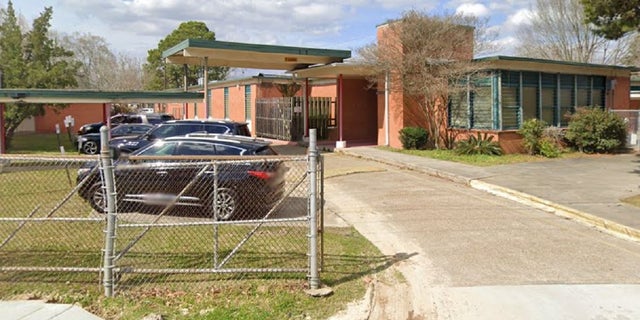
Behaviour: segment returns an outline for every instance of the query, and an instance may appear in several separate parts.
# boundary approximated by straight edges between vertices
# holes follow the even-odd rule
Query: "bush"
[[[539,154],[547,158],[555,158],[559,157],[562,151],[557,141],[552,138],[544,136],[539,142]]]
[[[603,153],[610,152],[624,145],[627,133],[625,121],[616,114],[604,110],[600,108],[580,108],[570,118],[565,138],[580,151],[587,153]]]
[[[536,119],[529,119],[522,124],[522,128],[517,132],[523,136],[523,145],[525,149],[529,154],[534,155],[540,153],[540,143],[544,133],[544,131],[547,126],[546,122]]]
[[[401,142],[404,149],[425,149],[427,144],[428,139],[428,135],[425,129],[420,127],[405,127],[399,131],[400,137]]]
[[[470,135],[466,140],[462,140],[457,143],[456,147],[455,152],[460,155],[502,155],[502,150],[499,143],[492,141],[494,136],[489,136],[485,133],[483,136],[481,133],[477,133],[477,136]]]

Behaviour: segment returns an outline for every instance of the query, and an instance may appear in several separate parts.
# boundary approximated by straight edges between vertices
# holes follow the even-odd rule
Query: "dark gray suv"
[[[134,136],[117,138],[110,141],[110,146],[117,154],[126,153],[130,153],[146,146],[156,140],[174,136],[181,136],[192,133],[206,133],[245,136],[251,136],[247,123],[223,120],[172,120],[160,124],[146,133],[139,136]]]

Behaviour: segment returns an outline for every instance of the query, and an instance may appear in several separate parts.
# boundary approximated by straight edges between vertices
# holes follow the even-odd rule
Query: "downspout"
[[[4,103],[0,103],[0,154],[5,154],[6,152],[6,141],[5,136],[6,132],[5,127],[5,105]]]
[[[309,109],[308,111],[309,105],[309,78],[305,78],[305,83],[303,95],[304,95],[303,102],[303,116],[304,128],[304,132],[303,136],[308,138],[309,124]]]
[[[338,121],[339,133],[339,141],[336,142],[336,148],[346,148],[346,142],[343,137],[343,104],[343,74],[339,74],[338,79],[338,113],[339,117]]]
[[[385,142],[385,146],[389,146],[390,144],[390,140],[389,115],[389,75],[388,70],[385,74],[384,97],[384,120]]]
[[[208,57],[204,57],[204,71],[203,69],[204,77],[203,83],[204,93],[204,102],[206,114],[207,119],[211,118],[210,106],[208,105],[210,104],[208,84]]]

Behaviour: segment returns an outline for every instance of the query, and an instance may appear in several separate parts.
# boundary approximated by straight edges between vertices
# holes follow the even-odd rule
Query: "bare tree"
[[[527,57],[588,63],[621,64],[630,53],[630,45],[635,38],[630,34],[616,41],[608,40],[594,33],[586,22],[581,0],[536,0],[532,12],[530,24],[524,25],[516,32],[521,41],[516,50],[518,54]]]
[[[76,33],[69,35],[65,34],[58,36],[58,41],[66,48],[74,52],[74,58],[82,64],[81,70],[77,76],[79,88],[89,89],[110,90],[141,90],[143,87],[143,81],[142,60],[138,58],[122,53],[113,53],[105,39],[101,37],[86,33]]]
[[[401,93],[404,107],[403,116],[411,126],[419,126],[426,129],[430,145],[437,148],[452,148],[454,137],[448,129],[447,106],[449,97],[467,91],[471,82],[470,78],[481,74],[484,68],[483,64],[473,61],[473,49],[478,46],[474,40],[486,34],[480,21],[476,17],[459,15],[433,16],[417,11],[408,11],[399,19],[381,27],[382,34],[376,44],[372,44],[359,50],[359,55],[362,63],[373,70],[377,76],[369,80],[376,84],[385,74],[389,76],[391,91]]]

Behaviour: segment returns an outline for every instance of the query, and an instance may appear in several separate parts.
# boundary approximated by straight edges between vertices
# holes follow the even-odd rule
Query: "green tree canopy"
[[[640,31],[640,0],[582,0],[587,22],[592,23],[595,27],[595,32],[609,39],[618,39],[630,32],[636,31]]]
[[[145,71],[148,75],[149,79],[145,86],[145,89],[152,90],[161,90],[167,88],[179,88],[183,87],[183,79],[184,73],[182,65],[167,64],[162,58],[162,52],[170,48],[187,39],[215,40],[215,33],[209,30],[205,23],[196,21],[188,21],[180,24],[178,28],[173,31],[158,43],[158,47],[148,51],[147,62],[144,67]],[[201,76],[201,66],[189,66],[187,74],[187,85],[194,85],[198,84],[198,80]],[[208,69],[210,80],[220,80],[226,78],[229,68],[225,67],[212,67]]]
[[[2,88],[30,88],[49,89],[72,88],[77,85],[75,76],[79,67],[79,63],[72,60],[73,52],[66,50],[49,37],[50,22],[53,12],[52,7],[46,7],[33,22],[30,30],[25,32],[21,28],[11,0],[5,9],[0,10],[0,70],[2,70]],[[6,143],[8,147],[15,130],[25,119],[35,116],[44,114],[44,106],[40,104],[17,103],[15,104],[7,104],[5,112]],[[55,106],[61,108],[65,106]]]

